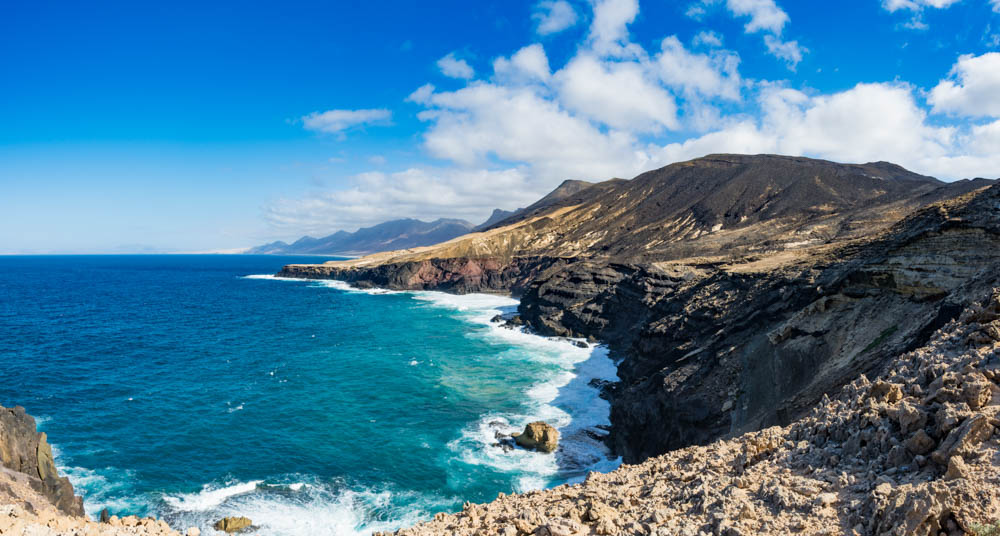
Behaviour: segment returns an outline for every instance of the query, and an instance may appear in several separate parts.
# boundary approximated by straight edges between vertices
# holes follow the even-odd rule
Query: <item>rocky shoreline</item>
[[[497,498],[488,504],[467,504],[457,514],[438,514],[432,521],[393,533],[398,536],[498,534],[508,536],[531,534],[549,536],[619,535],[728,535],[773,534],[958,536],[965,534],[988,536],[1000,528],[1000,288],[993,288],[940,330],[924,346],[893,359],[887,373],[871,382],[863,374],[831,398],[827,396],[801,419],[785,427],[774,427],[701,446],[686,447],[606,474],[592,473],[583,484]]]
[[[784,425],[805,414],[823,397],[862,374],[879,375],[891,358],[924,344],[935,330],[956,317],[965,302],[962,286],[981,287],[981,273],[1000,265],[1000,187],[995,186],[924,208],[875,237],[798,252],[786,258],[781,253],[709,262],[698,260],[653,263],[617,262],[596,258],[502,259],[431,259],[371,266],[295,265],[284,268],[279,276],[339,279],[363,286],[465,292],[505,290],[520,295],[519,318],[537,334],[592,338],[605,341],[622,361],[612,403],[612,443],[629,464],[672,450],[774,425]]]
[[[8,408],[0,406],[0,501],[0,535],[63,536],[181,536],[180,532],[172,529],[164,521],[150,518],[108,516],[105,510],[100,523],[89,520],[84,512],[82,499],[74,493],[73,487],[67,478],[59,474],[45,433],[38,432],[35,420],[21,407]],[[196,528],[189,528],[184,536],[198,536],[201,532]]]

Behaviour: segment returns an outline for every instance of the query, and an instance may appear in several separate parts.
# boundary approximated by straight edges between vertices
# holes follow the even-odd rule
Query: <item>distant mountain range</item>
[[[382,251],[406,249],[437,244],[468,233],[484,229],[498,222],[514,216],[519,211],[507,211],[496,209],[487,221],[477,226],[467,221],[459,219],[440,219],[430,222],[413,219],[401,219],[389,221],[352,232],[340,231],[325,237],[319,238],[304,236],[291,244],[281,241],[277,241],[249,249],[246,254],[275,254],[362,255]]]

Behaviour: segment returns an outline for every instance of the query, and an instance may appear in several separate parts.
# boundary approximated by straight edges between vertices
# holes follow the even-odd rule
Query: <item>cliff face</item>
[[[373,266],[344,268],[327,265],[287,265],[277,275],[281,277],[312,279],[335,279],[344,281],[361,288],[384,288],[404,290],[440,290],[458,293],[483,292],[507,292],[517,295],[523,293],[527,285],[544,269],[560,263],[559,259],[542,258],[519,258],[508,260],[463,258],[429,259],[412,262],[390,263]]]
[[[60,477],[56,468],[52,452],[45,433],[37,432],[35,420],[21,407],[7,408],[0,406],[0,460],[6,469],[25,475],[30,487],[42,494],[54,506],[63,513],[72,516],[84,516],[82,499],[74,494],[73,486],[66,477]]]
[[[892,357],[925,344],[932,332],[957,316],[965,304],[955,292],[1000,266],[1000,186],[984,189],[990,181],[965,181],[948,185],[889,164],[844,165],[798,158],[721,155],[678,164],[625,181],[609,181],[576,191],[542,208],[520,214],[514,222],[428,248],[379,254],[349,262],[287,267],[280,275],[340,279],[361,285],[470,292],[507,290],[522,294],[520,316],[538,333],[553,335],[594,336],[609,343],[621,359],[620,382],[612,393],[612,444],[629,464],[667,451],[795,420],[826,395],[863,374],[879,374]]]
[[[655,264],[649,266],[580,262],[544,272],[534,279],[522,299],[521,316],[539,332],[560,335],[593,335],[611,342],[625,358],[618,370],[622,379],[612,405],[612,436],[616,450],[632,463],[669,450],[789,421],[800,416],[824,395],[862,374],[881,373],[890,357],[923,344],[934,330],[955,317],[964,305],[956,290],[974,283],[981,275],[1000,270],[1000,186],[917,212],[877,239],[798,257],[714,265]]]

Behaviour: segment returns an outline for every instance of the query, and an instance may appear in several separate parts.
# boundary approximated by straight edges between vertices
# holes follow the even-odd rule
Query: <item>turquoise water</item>
[[[0,405],[21,405],[38,418],[57,451],[57,464],[71,477],[92,515],[106,506],[114,513],[162,516],[176,528],[196,525],[211,534],[210,524],[223,515],[247,515],[268,534],[353,534],[401,527],[444,511],[456,511],[463,501],[485,502],[502,492],[524,491],[582,479],[588,470],[615,466],[597,437],[607,423],[608,405],[588,383],[594,378],[614,379],[615,369],[603,348],[578,348],[569,343],[496,327],[489,318],[516,309],[515,299],[483,295],[457,296],[426,292],[361,292],[336,282],[281,280],[269,276],[289,262],[318,262],[317,257],[207,256],[132,256],[0,257]],[[508,432],[540,418],[560,426],[564,445],[554,456],[494,446],[496,431]]]

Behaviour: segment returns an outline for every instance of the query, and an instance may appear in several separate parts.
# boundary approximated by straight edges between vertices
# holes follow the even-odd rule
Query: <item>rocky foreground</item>
[[[179,532],[171,529],[164,521],[147,518],[109,516],[105,522],[91,522],[84,513],[82,499],[74,494],[73,486],[67,478],[59,475],[45,434],[37,431],[35,420],[20,407],[8,408],[0,406],[0,495],[0,535],[61,536],[115,536],[136,535],[159,536],[180,536]],[[186,532],[186,536],[198,536],[199,530],[193,527]]]
[[[1000,530],[1000,290],[995,287],[933,336],[927,345],[893,359],[884,375],[873,382],[862,376],[813,408],[807,416],[785,427],[773,427],[705,445],[685,448],[604,474],[591,473],[585,483],[519,495],[501,496],[489,504],[466,504],[460,514],[439,514],[432,521],[394,533],[399,536],[450,535],[559,536],[596,535],[749,535],[753,534],[987,536]]]

